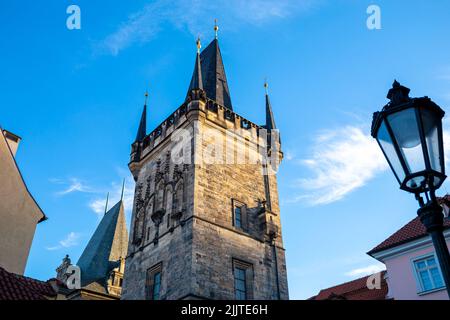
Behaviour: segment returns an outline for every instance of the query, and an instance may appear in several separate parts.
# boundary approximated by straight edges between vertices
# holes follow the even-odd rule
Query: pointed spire
[[[146,122],[147,112],[147,108],[148,90],[145,94],[145,101],[143,110],[136,138],[135,142],[136,141],[141,141],[145,138],[146,134]]]
[[[207,97],[215,101],[220,105],[232,110],[232,106],[231,99],[221,53],[218,40],[214,39],[201,53],[200,57],[202,72],[203,86]]]
[[[104,214],[106,214],[108,205],[109,195],[109,191],[107,194],[105,208]]]
[[[194,70],[193,73],[187,95],[188,97],[192,90],[196,90],[198,89],[203,90],[203,81],[202,77],[201,60],[200,55],[201,43],[199,37],[196,42],[197,46],[197,52]]]
[[[264,86],[265,90],[266,104],[266,129],[269,130],[276,129],[275,121],[274,118],[271,105],[269,96],[268,91],[268,85],[267,81],[265,81]]]
[[[125,184],[125,179],[124,177],[123,181],[121,195],[120,201],[123,201],[124,192]]]
[[[91,238],[77,263],[81,270],[81,285],[84,286],[92,282],[104,283],[110,272],[119,262],[121,257],[126,257],[128,244],[128,237],[123,202],[119,201],[105,214]]]

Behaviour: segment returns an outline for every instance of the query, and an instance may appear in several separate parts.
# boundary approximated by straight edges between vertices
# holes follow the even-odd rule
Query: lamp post
[[[416,98],[409,98],[410,90],[395,81],[387,96],[390,101],[380,112],[375,112],[372,125],[372,136],[376,139],[398,182],[401,189],[414,194],[419,203],[420,207],[417,213],[421,221],[432,238],[436,253],[447,290],[450,298],[450,256],[443,232],[444,228],[444,219],[441,207],[436,198],[435,192],[442,184],[446,178],[444,157],[442,123],[445,112],[428,97]]]

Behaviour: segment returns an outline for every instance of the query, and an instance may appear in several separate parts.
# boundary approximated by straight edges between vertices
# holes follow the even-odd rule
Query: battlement
[[[188,114],[192,111],[199,111],[204,113],[206,120],[210,121],[226,130],[234,131],[234,134],[254,143],[259,146],[261,142],[259,138],[261,134],[260,130],[265,130],[264,126],[260,126],[245,118],[233,111],[219,104],[215,101],[206,97],[203,91],[195,90],[189,95],[188,99],[151,132],[144,137],[142,141],[136,141],[132,146],[130,163],[134,162],[138,162],[158,146],[177,129],[182,127],[183,123],[188,119]]]

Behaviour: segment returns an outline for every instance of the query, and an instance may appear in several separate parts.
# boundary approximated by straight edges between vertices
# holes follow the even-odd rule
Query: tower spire
[[[202,73],[201,62],[200,53],[201,45],[200,38],[198,38],[196,42],[197,47],[197,51],[195,64],[193,74],[192,76],[190,85],[187,94],[188,97],[192,90],[199,90],[197,89],[203,90],[203,84]]]
[[[268,92],[268,83],[266,79],[264,85],[265,90],[266,106],[266,129],[269,130],[276,129],[276,127],[271,104]]]
[[[108,205],[109,195],[109,191],[107,194],[105,208],[104,214],[106,214]]]
[[[123,201],[124,191],[125,183],[125,179],[124,177],[123,181],[121,194],[121,198],[120,201]]]
[[[145,99],[143,111],[142,113],[140,122],[136,138],[136,141],[141,141],[145,138],[146,134],[146,125],[147,109],[148,91],[146,91],[145,95]]]

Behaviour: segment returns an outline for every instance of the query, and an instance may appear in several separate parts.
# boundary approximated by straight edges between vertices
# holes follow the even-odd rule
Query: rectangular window
[[[161,277],[161,272],[158,272],[154,274],[153,281],[154,282],[153,285],[152,300],[159,300],[160,296]]]
[[[248,226],[247,219],[247,208],[245,204],[234,199],[232,201],[232,205],[233,211],[232,209],[233,217],[233,224],[235,227],[240,229],[246,231]]]
[[[246,288],[246,270],[238,267],[235,267],[234,273],[235,289],[235,296],[236,300],[246,300],[247,291]]]
[[[235,207],[234,211],[235,221],[235,226],[239,228],[242,228],[242,208],[240,207]]]
[[[153,300],[160,300],[161,289],[162,271],[162,262],[147,270],[147,281],[146,290],[148,299]]]
[[[436,258],[434,256],[430,256],[416,261],[415,260],[414,264],[417,275],[422,292],[430,291],[436,289],[443,288],[444,284],[441,273],[438,267]]]
[[[252,299],[253,294],[252,290],[253,274],[253,269],[252,265],[238,260],[233,260],[233,266],[234,286],[235,300],[247,300]]]

